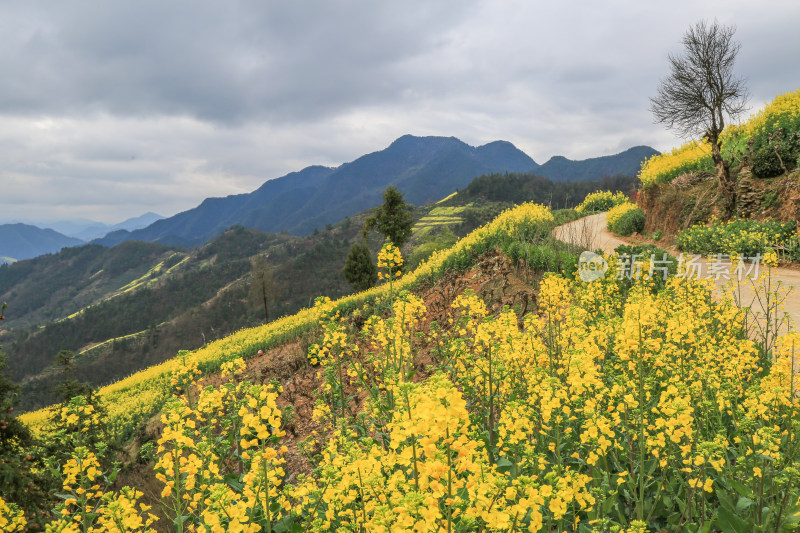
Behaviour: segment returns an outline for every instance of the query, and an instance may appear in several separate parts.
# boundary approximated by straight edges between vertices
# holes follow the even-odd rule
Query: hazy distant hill
[[[84,241],[66,236],[51,229],[42,229],[31,225],[20,223],[0,225],[0,255],[18,260],[35,257],[39,255],[56,252],[64,248],[84,244]]]
[[[89,225],[77,231],[66,233],[70,236],[87,241],[104,236],[112,231],[125,230],[132,231],[138,229],[144,228],[165,217],[152,212],[149,212],[137,217],[133,217],[117,224],[110,225],[98,222]]]
[[[497,141],[478,147],[472,147],[453,137],[418,137],[407,135],[396,140],[386,149],[366,155],[336,168],[313,166],[267,182],[253,193],[206,199],[197,207],[160,221],[140,230],[115,232],[93,242],[109,246],[131,239],[160,242],[170,245],[196,245],[207,241],[227,228],[238,224],[268,232],[284,231],[298,235],[306,234],[380,203],[383,192],[388,185],[397,186],[404,194],[408,202],[418,205],[437,200],[468,185],[474,177],[499,172],[552,172],[555,179],[591,180],[614,174],[635,174],[642,160],[656,151],[645,147],[638,147],[616,155],[581,161],[572,161],[556,158],[541,166],[509,142]]]
[[[581,181],[594,180],[611,175],[617,175],[636,176],[639,171],[642,161],[659,153],[659,152],[648,146],[636,146],[618,154],[610,156],[606,156],[577,161],[570,160],[562,156],[555,156],[536,169],[536,175],[547,177],[555,181]]]

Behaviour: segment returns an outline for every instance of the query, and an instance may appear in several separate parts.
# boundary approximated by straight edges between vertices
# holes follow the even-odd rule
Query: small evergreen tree
[[[366,290],[374,286],[377,282],[378,278],[378,274],[376,265],[372,258],[370,251],[365,241],[353,244],[347,257],[345,265],[342,271],[348,283],[352,285],[356,291],[361,291]]]
[[[87,383],[79,381],[74,378],[75,367],[74,363],[75,355],[72,351],[66,350],[61,350],[56,357],[56,363],[61,369],[62,377],[62,381],[55,387],[54,391],[65,407],[73,397],[80,396],[84,396],[91,404],[93,388]]]
[[[383,195],[384,202],[375,213],[365,220],[364,237],[374,228],[399,249],[408,240],[412,233],[413,219],[410,211],[410,207],[404,200],[403,194],[394,186],[390,186],[385,191]]]

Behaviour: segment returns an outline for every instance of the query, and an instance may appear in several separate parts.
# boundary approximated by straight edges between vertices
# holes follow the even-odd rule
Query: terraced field
[[[462,223],[463,219],[458,215],[471,206],[467,206],[445,207],[441,206],[433,208],[427,215],[423,217],[414,225],[413,230],[416,234],[423,234],[438,226],[448,226]]]

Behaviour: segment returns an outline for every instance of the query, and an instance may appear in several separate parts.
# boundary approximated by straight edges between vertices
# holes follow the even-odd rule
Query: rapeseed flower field
[[[478,295],[468,291],[455,297],[437,324],[422,299],[407,290],[464,254],[507,238],[526,240],[537,225],[553,219],[547,208],[527,205],[507,213],[411,273],[395,275],[403,260],[389,247],[381,255],[391,282],[366,294],[387,296],[387,311],[367,318],[360,329],[347,319],[346,311],[367,301],[365,293],[337,302],[321,299],[316,306],[270,329],[247,330],[101,392],[110,419],[124,422],[119,413],[110,411],[109,397],[136,408],[131,391],[158,390],[163,430],[154,453],[154,474],[161,484],[161,497],[176,531],[372,531],[376,532],[559,531],[601,532],[688,531],[790,531],[800,522],[800,404],[794,372],[800,353],[800,335],[791,332],[778,336],[770,353],[743,334],[744,312],[729,301],[714,300],[710,281],[670,277],[662,291],[645,275],[631,285],[615,277],[615,257],[605,257],[610,266],[604,277],[590,283],[558,274],[547,274],[538,284],[538,310],[523,316],[508,308],[492,311]],[[243,354],[259,345],[258,335],[285,335],[300,323],[313,323],[322,337],[308,352],[323,381],[313,414],[323,431],[310,437],[317,445],[311,472],[291,480],[287,477],[284,414],[278,404],[280,386],[254,384],[242,378]],[[63,466],[63,496],[52,531],[152,531],[154,517],[133,488],[110,490],[110,472],[104,472],[94,450],[80,444]],[[0,501],[0,523],[11,532],[26,520],[19,510]],[[196,375],[219,368],[227,381],[199,390],[193,385]],[[65,409],[60,416],[80,424],[97,416],[78,405]],[[352,396],[363,398],[363,407],[355,409]]]

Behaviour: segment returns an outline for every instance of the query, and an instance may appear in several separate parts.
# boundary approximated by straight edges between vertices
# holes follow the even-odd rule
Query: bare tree
[[[724,203],[723,208],[727,217],[732,216],[735,210],[736,196],[736,185],[730,175],[730,163],[722,157],[720,136],[725,126],[725,119],[734,120],[745,111],[748,92],[743,79],[733,76],[733,66],[741,45],[733,40],[735,27],[700,21],[685,33],[682,40],[685,50],[682,56],[669,55],[671,74],[660,82],[657,96],[651,99],[651,110],[656,120],[685,137],[702,136],[708,139],[712,149],[712,159],[716,168],[719,182],[719,193]]]

